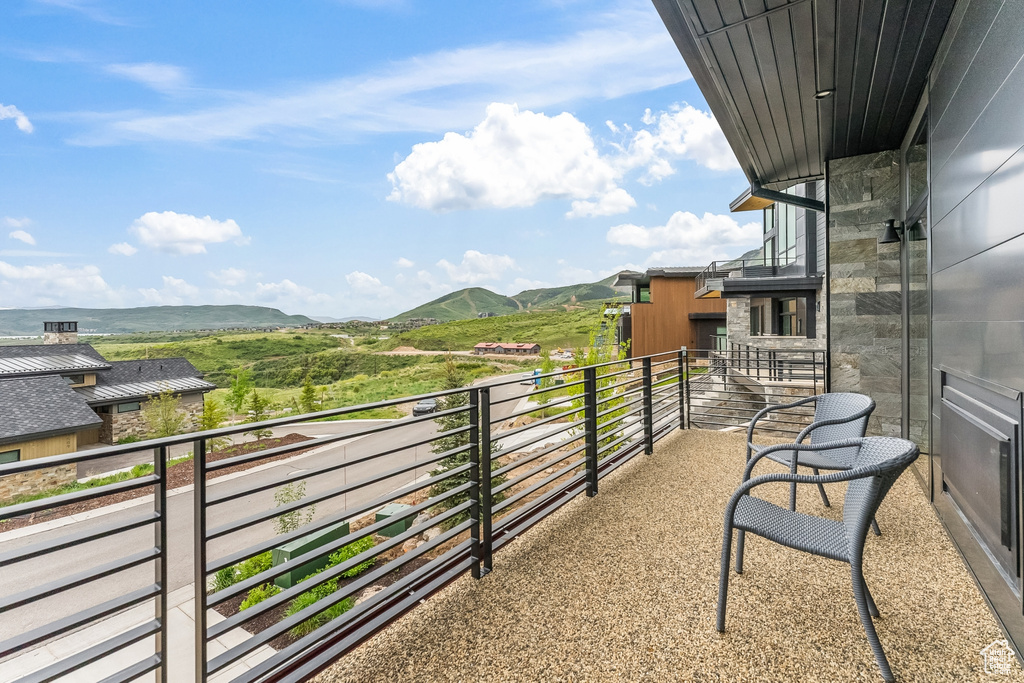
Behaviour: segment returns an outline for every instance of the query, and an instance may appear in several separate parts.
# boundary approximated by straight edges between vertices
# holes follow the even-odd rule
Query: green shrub
[[[221,569],[214,575],[213,591],[216,592],[226,589],[237,582],[235,565]]]
[[[272,554],[270,550],[242,562],[234,566],[238,573],[235,582],[243,581],[271,568],[272,564]]]
[[[265,600],[281,592],[280,588],[274,584],[270,583],[268,584],[263,584],[250,590],[246,598],[239,606],[239,610],[244,610]]]
[[[354,597],[348,597],[295,626],[290,631],[293,636],[302,636],[314,631],[322,625],[343,614],[354,606],[355,601]],[[335,577],[323,584],[301,594],[291,602],[286,611],[285,617],[291,616],[297,613],[334,593],[337,589],[338,578]]]
[[[134,435],[130,435],[119,438],[116,443],[119,445],[134,443],[142,441],[141,437]]]
[[[328,567],[332,567],[342,563],[374,547],[374,541],[372,536],[368,536],[364,538],[342,547],[337,552],[330,554]],[[340,574],[345,578],[352,578],[359,575],[372,567],[375,563],[376,558],[371,558]]]

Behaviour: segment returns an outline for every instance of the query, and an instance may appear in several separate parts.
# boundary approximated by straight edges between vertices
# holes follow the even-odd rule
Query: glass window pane
[[[11,450],[0,452],[0,464],[4,464],[12,462],[16,462],[20,460],[20,449],[14,449],[16,450]]]

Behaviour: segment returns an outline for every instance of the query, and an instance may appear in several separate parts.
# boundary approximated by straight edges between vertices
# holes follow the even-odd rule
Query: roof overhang
[[[928,72],[956,0],[790,0],[765,10],[765,3],[736,0],[652,0],[732,148],[757,197],[757,189],[782,190],[799,182],[823,178],[826,160],[898,148],[926,84]]]
[[[704,287],[696,291],[694,297],[702,299],[713,298],[730,298],[744,296],[766,297],[793,296],[795,292],[817,291],[821,289],[823,276],[818,274],[806,276],[740,277],[731,277],[708,279]]]

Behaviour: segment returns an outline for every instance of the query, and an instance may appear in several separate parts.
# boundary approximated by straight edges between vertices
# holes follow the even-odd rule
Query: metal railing
[[[730,277],[771,277],[783,274],[783,270],[797,263],[796,258],[780,258],[768,256],[764,256],[752,259],[736,259],[724,261],[712,261],[696,278],[695,290],[698,292],[707,287],[708,280],[719,279]]]
[[[87,461],[151,452],[154,465],[152,474],[88,490],[0,508],[0,520],[146,487],[154,492],[152,510],[118,521],[84,527],[69,523],[68,534],[0,553],[0,566],[9,578],[21,562],[67,552],[71,562],[82,545],[135,529],[152,528],[151,544],[132,536],[119,546],[126,555],[0,598],[0,614],[8,624],[16,611],[89,583],[149,564],[154,578],[137,589],[121,584],[117,597],[43,624],[0,644],[0,658],[145,603],[154,616],[137,624],[120,619],[104,642],[18,680],[49,681],[92,664],[148,637],[153,647],[110,680],[127,680],[149,671],[167,681],[167,594],[180,585],[195,584],[195,680],[304,681],[461,575],[484,576],[494,568],[494,553],[577,495],[597,496],[600,480],[639,453],[651,453],[656,440],[687,423],[687,356],[684,350],[481,385],[65,455],[0,465],[0,477]],[[396,420],[359,423],[357,428],[225,457],[209,451],[218,440],[422,400],[437,398],[439,412]],[[193,518],[169,521],[190,524],[194,559],[193,575],[168,579],[167,456],[172,447],[193,449],[193,489],[171,493],[191,495]],[[317,547],[284,562],[284,549],[308,543]],[[324,563],[304,578],[293,574],[313,562]]]

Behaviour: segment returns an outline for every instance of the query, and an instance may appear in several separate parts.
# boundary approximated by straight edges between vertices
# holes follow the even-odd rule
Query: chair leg
[[[863,584],[863,588],[866,599],[869,612],[872,618],[881,618],[876,604],[862,576],[861,580]]]
[[[719,592],[717,610],[717,618],[716,627],[719,632],[724,632],[725,628],[725,621],[728,587],[730,558],[732,541],[732,528],[730,520],[726,520],[723,537],[723,542],[721,559]]]
[[[737,574],[743,574],[744,549],[745,535],[745,530],[737,530],[737,536],[736,555],[735,570]]]
[[[876,520],[873,516],[871,523],[871,527],[873,531],[874,535],[879,536],[881,535],[881,533]]]
[[[825,507],[831,507],[829,499],[823,486],[821,483],[817,483],[817,487],[822,500]],[[812,468],[812,471],[815,476],[819,476],[819,470],[816,468]]]
[[[890,682],[895,680],[892,672],[877,635],[872,619],[869,603],[870,599],[861,569],[858,565],[851,564],[852,585],[855,600],[861,622],[881,673],[884,680]]]

